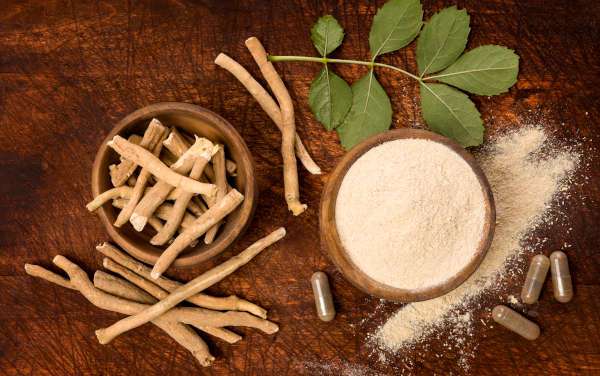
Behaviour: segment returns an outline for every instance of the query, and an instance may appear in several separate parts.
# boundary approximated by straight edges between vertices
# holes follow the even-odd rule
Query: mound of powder
[[[489,148],[477,156],[492,188],[496,204],[497,220],[493,243],[477,271],[464,283],[456,289],[443,296],[426,301],[408,304],[394,314],[374,335],[374,339],[381,348],[394,352],[411,345],[427,336],[445,324],[453,326],[453,319],[485,292],[496,288],[507,272],[507,263],[524,252],[520,241],[542,222],[556,196],[568,188],[569,178],[578,165],[580,158],[579,153],[553,146],[551,142],[547,142],[547,136],[542,128],[528,127],[500,137],[494,140]],[[542,152],[543,145],[546,151]]]
[[[454,151],[443,144],[421,139],[400,139],[387,142],[373,148],[360,157],[349,169],[341,184],[336,203],[336,225],[343,245],[353,262],[365,273],[378,282],[398,288],[409,289],[429,288],[443,283],[463,269],[472,259],[482,236],[485,219],[484,194],[478,179],[468,164]]]

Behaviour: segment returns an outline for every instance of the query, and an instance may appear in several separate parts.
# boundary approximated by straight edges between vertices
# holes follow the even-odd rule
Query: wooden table
[[[303,199],[309,204],[308,213],[294,219],[283,204],[278,131],[259,107],[231,76],[211,62],[221,50],[258,73],[242,41],[255,34],[272,53],[314,55],[308,31],[318,16],[332,12],[346,29],[346,40],[337,57],[366,58],[368,30],[377,5],[359,1],[261,1],[144,1],[140,2],[32,1],[7,0],[2,3],[0,26],[0,373],[33,375],[184,374],[198,373],[275,375],[294,374],[346,374],[354,367],[355,374],[432,373],[464,373],[452,352],[443,351],[440,340],[430,338],[420,350],[401,354],[384,366],[366,344],[365,336],[401,305],[372,299],[348,285],[320,250],[317,217],[320,194],[328,175],[312,176],[300,167]],[[255,157],[261,198],[250,230],[235,247],[210,264],[224,260],[275,227],[285,225],[290,233],[285,240],[212,289],[215,294],[235,293],[268,308],[272,319],[281,325],[280,333],[268,337],[253,330],[240,330],[245,339],[234,346],[207,339],[218,360],[210,370],[202,370],[189,354],[157,329],[146,325],[104,346],[98,343],[92,331],[114,322],[121,316],[97,309],[78,294],[26,276],[22,265],[30,261],[50,267],[52,256],[63,253],[91,273],[100,267],[100,258],[93,247],[108,238],[99,220],[83,208],[90,197],[90,169],[98,144],[117,121],[139,107],[162,101],[190,102],[209,108],[227,118],[243,136]],[[470,47],[493,42],[514,48],[521,57],[520,81],[503,97],[475,98],[490,135],[502,128],[516,128],[527,123],[540,123],[566,142],[582,138],[586,161],[584,185],[576,186],[566,211],[573,231],[567,234],[564,225],[544,226],[535,235],[549,237],[549,247],[573,244],[568,250],[577,290],[574,302],[561,306],[546,292],[538,308],[544,335],[536,342],[524,342],[505,330],[476,327],[472,342],[479,345],[469,370],[475,374],[600,374],[600,230],[600,137],[600,48],[600,1],[471,0],[457,2],[471,14]],[[322,168],[329,173],[343,154],[334,132],[325,132],[309,112],[306,99],[310,81],[320,67],[302,64],[277,64],[295,100],[299,132]],[[395,127],[423,124],[415,98],[417,88],[405,78],[388,73],[379,75],[392,97]],[[325,270],[330,275],[339,313],[334,323],[322,323],[316,319],[308,278],[315,270]],[[382,61],[414,69],[414,45],[400,53],[384,57]],[[364,68],[344,66],[338,72],[352,81],[364,73]],[[424,1],[425,18],[452,1]],[[185,281],[210,266],[170,273]],[[521,278],[510,282],[507,291],[517,294]],[[474,312],[477,318],[489,322],[489,315],[483,310]],[[490,306],[499,301],[498,296],[490,296]]]

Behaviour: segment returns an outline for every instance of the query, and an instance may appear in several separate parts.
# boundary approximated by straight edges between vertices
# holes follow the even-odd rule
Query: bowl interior
[[[160,103],[143,108],[131,114],[118,123],[101,145],[94,163],[92,181],[93,196],[112,188],[108,166],[119,162],[119,155],[105,144],[117,134],[126,137],[133,134],[142,135],[152,118],[156,118],[168,127],[172,126],[191,135],[205,137],[216,143],[225,145],[226,156],[237,164],[237,176],[229,177],[230,183],[246,197],[241,205],[227,217],[214,242],[209,245],[204,244],[201,237],[196,247],[189,247],[175,260],[174,266],[193,266],[223,251],[241,234],[249,222],[254,210],[257,192],[252,158],[244,141],[234,128],[224,119],[208,110],[193,105],[181,103]],[[113,224],[118,214],[118,210],[108,203],[99,208],[100,216],[113,240],[133,256],[152,265],[167,246],[159,247],[150,244],[149,240],[154,234],[149,228],[137,233],[129,223],[117,229]]]
[[[471,154],[459,145],[447,138],[428,131],[415,129],[397,129],[376,135],[362,142],[349,151],[338,164],[332,173],[325,187],[321,202],[320,215],[320,228],[322,244],[330,258],[346,278],[356,287],[368,294],[394,301],[409,302],[431,299],[442,295],[454,289],[464,282],[478,267],[490,246],[493,237],[495,222],[495,207],[492,192],[485,175]],[[484,232],[472,259],[459,273],[441,284],[425,288],[412,290],[396,288],[379,282],[368,276],[353,262],[343,246],[338,233],[335,221],[335,209],[338,192],[344,177],[349,169],[355,161],[372,148],[386,142],[404,138],[425,139],[440,143],[448,147],[461,156],[473,170],[483,190],[485,207],[485,215]]]

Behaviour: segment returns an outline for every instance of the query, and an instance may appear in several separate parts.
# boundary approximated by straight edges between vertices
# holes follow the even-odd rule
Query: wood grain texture
[[[212,63],[219,51],[229,54],[255,74],[259,73],[242,43],[248,36],[258,36],[272,54],[315,54],[308,33],[315,19],[326,12],[334,15],[346,30],[346,42],[333,56],[349,58],[367,57],[369,25],[378,5],[361,1],[132,1],[33,1],[5,0],[0,17],[0,361],[1,375],[217,374],[280,375],[341,373],[314,364],[352,364],[368,373],[463,374],[456,354],[443,348],[442,342],[434,337],[384,366],[366,345],[366,335],[402,304],[386,303],[370,298],[344,280],[320,250],[317,211],[323,184],[343,153],[334,132],[325,132],[310,113],[307,102],[309,83],[321,67],[308,64],[276,64],[295,100],[298,131],[325,174],[313,177],[300,167],[301,197],[310,206],[306,213],[294,219],[283,203],[279,132],[254,101],[229,74]],[[235,346],[209,339],[210,347],[218,359],[210,370],[202,370],[183,349],[150,325],[136,330],[105,346],[99,345],[92,331],[112,323],[121,316],[96,309],[76,293],[25,276],[22,265],[26,262],[48,265],[54,254],[63,253],[91,273],[100,266],[101,257],[93,251],[95,244],[109,239],[99,219],[83,207],[91,197],[89,180],[94,155],[101,141],[117,121],[138,108],[164,100],[194,103],[219,113],[234,125],[244,138],[255,158],[260,199],[252,225],[238,245],[205,265],[176,274],[185,281],[242,249],[255,239],[280,225],[287,227],[289,236],[210,291],[219,295],[233,293],[267,307],[273,320],[281,325],[281,332],[269,337],[250,330],[239,330],[245,339]],[[548,0],[465,0],[456,2],[470,12],[472,29],[469,47],[495,42],[515,49],[522,59],[518,84],[500,97],[474,97],[489,134],[537,122],[566,143],[577,137],[584,152],[584,171],[563,206],[564,220],[537,230],[528,241],[548,236],[547,249],[560,249],[567,243],[576,292],[573,302],[563,305],[555,302],[546,289],[536,310],[544,334],[531,344],[505,331],[476,325],[473,340],[478,346],[470,370],[473,374],[600,374],[600,230],[600,65],[600,2]],[[391,96],[394,127],[423,127],[415,84],[396,74],[378,75]],[[338,315],[332,323],[321,323],[315,315],[309,278],[316,269],[329,273]],[[383,57],[382,61],[415,70],[414,44],[402,52]],[[364,73],[364,67],[335,67],[342,76],[354,81]],[[423,1],[426,18],[453,1]],[[507,291],[517,296],[524,276],[508,282]],[[491,322],[484,309],[474,312],[477,321]],[[505,298],[493,294],[487,297],[490,306]]]

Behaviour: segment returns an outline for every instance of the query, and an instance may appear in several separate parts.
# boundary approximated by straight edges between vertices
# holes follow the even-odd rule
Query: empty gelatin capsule
[[[554,296],[556,300],[562,303],[569,302],[573,296],[573,291],[572,280],[570,274],[567,256],[563,251],[555,251],[550,256],[552,280],[554,292]]]
[[[531,261],[525,282],[522,289],[521,296],[523,303],[528,304],[532,304],[538,301],[539,296],[548,272],[550,265],[550,259],[544,255],[540,254],[533,257]]]
[[[314,273],[311,278],[311,283],[314,295],[316,308],[318,317],[323,321],[331,321],[335,316],[335,309],[327,276],[325,273],[319,271]]]
[[[492,316],[495,322],[516,333],[529,340],[534,340],[538,338],[540,333],[540,329],[538,325],[510,308],[502,305],[498,305],[492,309]]]

